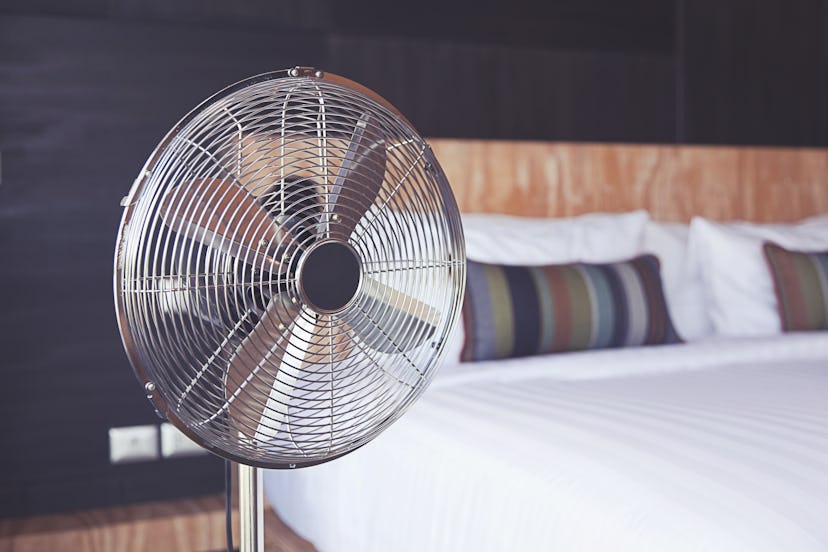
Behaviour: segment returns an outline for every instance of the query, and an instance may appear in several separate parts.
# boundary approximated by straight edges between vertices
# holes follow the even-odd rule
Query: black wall
[[[828,41],[828,3],[824,0],[725,0],[682,0],[679,56],[681,87],[679,140],[689,142],[805,146],[828,146]]]
[[[1,399],[0,516],[23,515],[219,491],[222,485],[220,461],[210,457],[117,466],[108,465],[108,427],[157,422],[127,363],[115,325],[111,288],[112,251],[121,210],[118,206],[150,151],[175,121],[203,98],[227,84],[256,73],[298,65],[312,65],[347,76],[378,91],[396,105],[426,136],[558,140],[802,145],[828,146],[828,0],[626,0],[579,0],[449,3],[433,0],[403,5],[373,0],[297,0],[279,3],[263,0],[234,2],[103,0],[12,2],[0,6],[0,347]]]
[[[213,91],[246,76],[295,63],[316,64],[323,60],[324,45],[309,35],[206,30],[170,24],[68,18],[0,16],[0,148],[2,152],[2,181],[0,187],[0,290],[3,308],[0,314],[0,360],[4,386],[0,409],[3,430],[0,460],[0,515],[19,515],[218,491],[223,487],[222,464],[212,457],[109,466],[107,429],[111,427],[159,422],[132,373],[118,336],[112,297],[112,253],[121,211],[119,205],[150,151],[178,118]]]

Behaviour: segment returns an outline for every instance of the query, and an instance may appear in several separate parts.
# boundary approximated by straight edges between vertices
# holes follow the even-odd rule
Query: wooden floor
[[[0,552],[33,552],[56,551],[102,552],[180,552],[184,551],[209,552],[226,550],[225,539],[225,513],[223,496],[218,495],[199,498],[84,511],[68,514],[16,519],[0,519]],[[315,552],[316,548],[296,534],[282,522],[272,509],[267,508],[265,514],[265,551],[270,552]],[[234,511],[234,544],[238,547],[238,514]]]

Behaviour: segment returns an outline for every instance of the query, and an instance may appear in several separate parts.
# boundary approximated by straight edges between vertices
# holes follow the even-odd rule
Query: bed
[[[334,462],[302,470],[265,473],[266,498],[289,525],[322,551],[645,550],[827,550],[828,534],[828,331],[808,328],[814,312],[779,292],[792,288],[790,254],[822,255],[828,248],[828,154],[821,150],[794,150],[433,141],[434,148],[455,189],[463,214],[470,258],[485,264],[620,263],[639,254],[659,258],[661,295],[682,342],[666,339],[653,346],[615,347],[518,356],[468,344],[486,333],[466,323],[448,346],[445,365],[421,400],[398,422],[366,447]],[[462,362],[476,356],[504,357]],[[537,217],[515,219],[491,213]],[[782,250],[766,252],[766,242]]]

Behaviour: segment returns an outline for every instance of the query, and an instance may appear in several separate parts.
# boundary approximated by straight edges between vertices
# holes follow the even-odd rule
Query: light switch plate
[[[161,453],[164,458],[198,455],[207,453],[206,449],[197,444],[188,437],[172,424],[164,422],[161,426]]]
[[[120,463],[155,460],[159,458],[158,441],[158,427],[154,425],[144,425],[140,426],[133,426],[113,428],[109,428],[110,462],[114,464]]]

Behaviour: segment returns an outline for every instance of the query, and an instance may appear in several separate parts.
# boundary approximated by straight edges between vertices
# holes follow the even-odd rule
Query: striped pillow
[[[767,242],[763,245],[765,255],[773,280],[782,330],[788,332],[797,331],[828,330],[828,252],[804,252],[787,250],[773,243]]]
[[[463,361],[476,361],[588,349],[672,343],[681,342],[675,331],[667,310],[661,284],[658,259],[653,255],[644,255],[627,261],[608,264],[578,263],[532,267],[510,266],[468,262],[466,292],[463,314],[466,339],[462,355]]]

